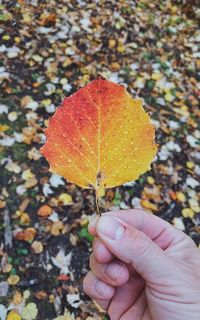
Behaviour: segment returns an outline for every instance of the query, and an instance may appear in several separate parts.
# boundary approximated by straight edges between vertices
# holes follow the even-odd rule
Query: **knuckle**
[[[138,233],[134,234],[133,241],[134,255],[137,256],[141,256],[147,254],[151,246],[151,242],[149,238],[145,234],[141,232],[136,232]]]

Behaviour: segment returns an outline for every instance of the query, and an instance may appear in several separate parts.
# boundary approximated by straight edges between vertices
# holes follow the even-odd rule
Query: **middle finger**
[[[110,285],[115,286],[119,286],[127,282],[129,278],[129,271],[126,265],[120,261],[116,259],[115,259],[110,262],[103,264],[98,262],[94,254],[92,254],[90,258],[90,267],[92,271],[95,275],[98,278],[102,281]]]

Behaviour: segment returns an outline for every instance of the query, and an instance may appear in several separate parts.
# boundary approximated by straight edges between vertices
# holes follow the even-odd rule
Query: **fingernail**
[[[125,267],[116,263],[110,263],[106,266],[105,271],[105,272],[111,279],[116,280],[118,279],[125,268]]]
[[[104,295],[108,294],[109,291],[112,291],[112,288],[103,282],[99,280],[96,280],[94,285],[96,290],[101,296],[106,296]]]
[[[122,238],[124,232],[124,228],[120,222],[114,218],[110,216],[105,216],[107,215],[100,217],[97,223],[97,232],[99,232],[101,233],[112,240],[118,240],[121,238]]]

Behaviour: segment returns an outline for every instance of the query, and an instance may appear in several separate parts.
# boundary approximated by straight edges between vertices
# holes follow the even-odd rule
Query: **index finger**
[[[132,209],[128,210],[123,210],[107,212],[101,215],[111,215],[119,219],[141,231],[144,233],[152,240],[164,250],[170,245],[171,247],[175,243],[184,240],[187,236],[182,232],[176,229],[167,222],[160,218],[152,214],[139,209]],[[96,224],[99,217],[95,217],[90,223],[88,227],[89,232],[96,237]]]

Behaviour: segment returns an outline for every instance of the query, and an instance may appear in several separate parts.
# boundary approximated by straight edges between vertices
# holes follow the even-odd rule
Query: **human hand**
[[[100,305],[110,316],[111,320],[186,320],[190,319],[195,320],[200,320],[200,254],[199,250],[191,239],[182,232],[176,229],[165,221],[153,215],[140,210],[126,210],[106,213],[92,221],[89,226],[89,232],[96,237],[93,243],[93,252],[91,256],[90,263],[91,270],[86,276],[83,283],[84,291]]]

